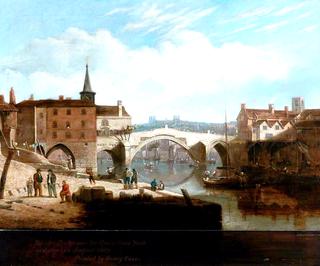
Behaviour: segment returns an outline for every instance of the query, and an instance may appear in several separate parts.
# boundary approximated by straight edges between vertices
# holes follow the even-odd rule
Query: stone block
[[[102,186],[96,186],[91,188],[91,193],[92,199],[93,201],[97,201],[101,200],[100,201],[105,199],[105,188]]]

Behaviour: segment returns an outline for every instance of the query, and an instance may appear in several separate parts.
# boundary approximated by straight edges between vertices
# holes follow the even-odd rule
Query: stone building
[[[245,104],[241,104],[241,109],[238,115],[237,119],[238,135],[239,139],[249,141],[265,140],[271,138],[280,134],[284,132],[288,129],[292,127],[292,120],[296,117],[296,113],[289,111],[287,106],[282,110],[275,110],[273,104],[269,104],[269,109],[248,109]]]
[[[89,166],[96,170],[96,108],[94,104],[89,101],[83,100],[64,99],[61,95],[58,100],[34,100],[30,99],[21,102],[16,105],[19,110],[18,115],[18,121],[17,140],[18,144],[26,147],[31,144],[35,147],[36,151],[50,159],[50,155],[57,150],[61,150],[66,155],[72,159],[72,164],[68,163],[70,168],[84,169]],[[53,161],[61,161],[61,158],[53,158]],[[63,158],[65,161],[69,158]]]
[[[31,98],[16,104],[16,110],[14,104],[10,105],[15,111],[19,110],[15,121],[17,125],[16,141],[20,147],[30,148],[46,157],[52,162],[66,165],[70,168],[75,168],[83,171],[89,167],[96,171],[97,169],[97,135],[101,134],[107,137],[118,131],[131,125],[131,118],[119,100],[117,106],[100,106],[95,104],[95,93],[92,89],[89,75],[88,66],[87,64],[83,89],[80,93],[80,99],[65,98],[61,96],[57,99],[35,100]]]

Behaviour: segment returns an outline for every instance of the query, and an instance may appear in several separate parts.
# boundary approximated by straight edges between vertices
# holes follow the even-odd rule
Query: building
[[[96,106],[91,102],[86,100],[72,99],[60,96],[58,100],[49,99],[47,100],[34,100],[30,99],[21,102],[16,105],[19,110],[18,115],[18,120],[17,139],[18,144],[26,148],[31,144],[36,147],[36,151],[50,159],[50,155],[57,150],[63,151],[65,155],[70,156],[72,160],[72,164],[71,168],[84,169],[88,167],[96,168]],[[61,161],[61,158],[52,158],[53,162]],[[67,158],[62,158],[62,160],[67,162]]]
[[[2,108],[11,108],[9,112],[14,112],[18,111],[16,121],[17,129],[15,138],[11,137],[10,140],[15,140],[20,147],[26,148],[30,147],[50,160],[55,163],[63,164],[69,167],[84,171],[87,167],[97,170],[97,135],[102,133],[106,136],[110,136],[110,133],[131,126],[131,117],[126,111],[120,100],[116,106],[100,106],[95,104],[95,93],[92,89],[89,76],[88,66],[87,64],[83,89],[80,93],[80,99],[65,98],[61,96],[57,99],[34,100],[32,97],[17,104],[6,105]],[[15,132],[14,126],[8,125],[6,121],[5,128],[10,128]],[[0,98],[0,112],[1,110],[1,96]],[[11,118],[12,124],[14,124],[14,119]]]
[[[122,104],[122,101],[119,100],[116,106],[96,106],[96,110],[97,120],[96,118],[98,136],[111,136],[117,134],[123,130],[129,127],[131,127],[132,123],[131,122],[131,117],[127,112],[125,108]]]
[[[289,111],[286,105],[283,110],[275,110],[273,104],[269,104],[269,109],[248,109],[245,104],[241,104],[241,109],[237,118],[238,133],[238,137],[242,140],[253,141],[261,140],[265,140],[271,138],[280,134],[288,129],[292,127],[292,122],[296,115],[296,113]]]
[[[304,101],[303,97],[293,97],[292,100],[292,111],[295,113],[301,113],[305,108]]]

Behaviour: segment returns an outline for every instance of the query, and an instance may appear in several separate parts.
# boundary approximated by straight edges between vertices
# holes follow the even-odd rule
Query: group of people
[[[153,179],[150,184],[151,186],[151,190],[153,191],[160,190],[164,190],[165,187],[163,182],[161,180],[158,186],[156,179]]]
[[[132,172],[129,168],[125,168],[125,171],[123,173],[123,177],[124,189],[126,189],[133,188],[133,183],[135,186],[135,188],[138,188],[138,171],[137,173],[136,169],[132,169]]]
[[[40,169],[37,169],[36,173],[31,177],[27,180],[27,191],[28,197],[32,196],[33,189],[34,191],[34,195],[35,197],[39,196],[42,197],[43,195],[43,190],[42,185],[43,181],[43,177]],[[56,176],[51,169],[48,170],[47,179],[47,186],[49,197],[53,197],[57,198],[56,186],[56,182],[57,180]],[[71,199],[71,193],[69,187],[69,186],[65,180],[63,180],[62,183],[62,189],[60,193],[61,201],[61,202],[70,201]]]

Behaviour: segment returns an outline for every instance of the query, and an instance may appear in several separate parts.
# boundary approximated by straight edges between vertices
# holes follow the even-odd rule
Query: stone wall
[[[27,141],[29,145],[30,144],[34,143],[35,139],[35,132],[34,113],[34,107],[20,107],[19,110],[17,120],[17,132],[16,143],[17,141],[19,146],[23,145],[21,144]]]

